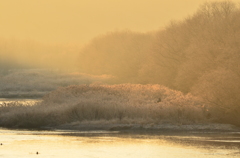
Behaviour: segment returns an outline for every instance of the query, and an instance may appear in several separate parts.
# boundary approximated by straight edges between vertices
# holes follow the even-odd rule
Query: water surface
[[[0,104],[7,103],[12,103],[17,102],[24,105],[31,105],[32,104],[33,106],[34,103],[42,101],[42,99],[40,98],[33,98],[35,99],[29,98],[0,98]]]
[[[77,158],[81,157],[88,158],[156,158],[162,157],[167,158],[217,158],[240,157],[240,133],[195,133],[191,132],[161,133],[125,133],[102,131],[87,131],[83,132],[77,131],[34,131],[14,130],[0,129],[0,143],[3,143],[0,147],[0,158],[29,158],[39,156],[37,157],[52,158]],[[40,153],[37,156],[36,152]]]

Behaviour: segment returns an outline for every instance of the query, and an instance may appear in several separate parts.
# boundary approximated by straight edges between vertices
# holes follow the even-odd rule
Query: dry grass
[[[206,109],[201,101],[189,94],[185,95],[178,91],[171,90],[163,86],[157,85],[124,84],[114,85],[106,85],[92,84],[90,85],[71,86],[63,88],[60,88],[50,93],[44,97],[42,102],[37,103],[32,106],[25,106],[17,104],[15,105],[1,105],[0,110],[0,125],[7,127],[14,127],[35,128],[43,126],[51,126],[60,125],[65,123],[91,121],[103,121],[123,123],[128,123],[147,124],[168,122],[169,123],[179,124],[198,123],[207,121]]]

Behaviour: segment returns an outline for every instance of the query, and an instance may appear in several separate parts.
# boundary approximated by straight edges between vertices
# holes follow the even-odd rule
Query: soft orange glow
[[[96,0],[92,1],[86,0],[20,0],[8,0],[6,1],[1,1],[0,10],[0,37],[20,39],[29,39],[42,42],[51,42],[55,43],[62,42],[79,42],[84,43],[96,36],[96,35],[105,33],[111,31],[126,29],[143,32],[155,30],[163,28],[172,20],[178,20],[184,18],[194,13],[201,4],[205,2],[205,0],[182,0],[178,1],[174,0],[120,0],[102,0],[100,1]],[[207,0],[210,1],[217,1],[215,0]]]

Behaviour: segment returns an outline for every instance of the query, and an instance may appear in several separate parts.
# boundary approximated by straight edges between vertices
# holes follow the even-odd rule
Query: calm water
[[[97,131],[88,132],[70,131],[25,131],[0,129],[0,149],[0,158],[30,158],[34,157],[53,158],[78,158],[82,157],[87,158],[161,158],[217,158],[240,157],[240,133],[173,133],[137,134],[126,133],[122,134],[117,132]],[[36,152],[40,152],[37,156]]]

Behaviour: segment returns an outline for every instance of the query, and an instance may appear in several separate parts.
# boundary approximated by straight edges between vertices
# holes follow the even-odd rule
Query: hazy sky
[[[30,39],[43,42],[51,42],[55,43],[62,42],[79,42],[84,43],[96,36],[110,31],[130,29],[129,30],[145,32],[159,29],[167,25],[172,20],[178,20],[186,17],[192,14],[196,11],[200,4],[203,4],[206,0],[0,0],[0,37],[19,39]],[[215,0],[207,0],[211,1]]]

